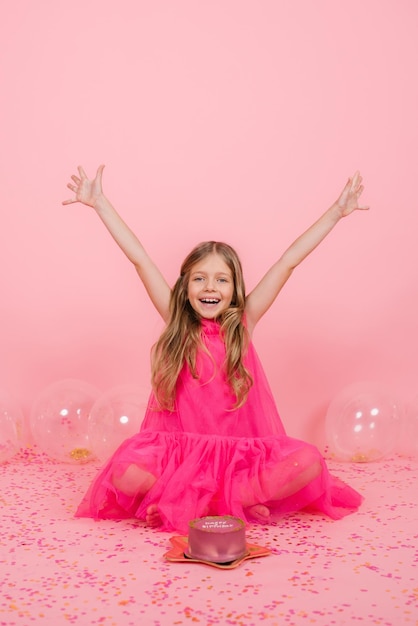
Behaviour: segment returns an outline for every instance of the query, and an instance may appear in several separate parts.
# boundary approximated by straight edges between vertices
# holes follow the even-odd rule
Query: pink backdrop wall
[[[392,387],[406,402],[417,394],[417,239],[418,221],[416,193],[418,6],[415,0],[188,1],[96,0],[16,0],[3,8],[1,24],[1,168],[2,216],[0,232],[1,269],[0,386],[15,395],[27,414],[36,395],[53,381],[76,377],[105,389],[128,382],[148,383],[149,349],[162,326],[134,272],[91,210],[79,205],[61,206],[69,176],[80,162],[91,175],[101,161],[106,163],[105,190],[172,282],[182,259],[196,242],[210,238],[226,240],[240,252],[249,289],[285,247],[332,202],[351,173],[359,167],[366,181],[364,199],[373,209],[345,220],[295,274],[256,331],[255,340],[290,435],[317,440],[326,406],[339,389],[354,381],[372,379]]]

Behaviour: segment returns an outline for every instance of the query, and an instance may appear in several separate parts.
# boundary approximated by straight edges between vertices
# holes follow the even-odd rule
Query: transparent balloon
[[[23,425],[23,415],[19,406],[9,394],[5,390],[0,390],[0,463],[8,460],[17,454],[21,446],[21,440]]]
[[[402,420],[401,434],[398,446],[398,452],[405,456],[411,456],[418,457],[418,395],[407,403]]]
[[[150,387],[132,385],[122,385],[108,390],[97,399],[92,408],[89,419],[88,428],[89,437],[94,454],[101,460],[106,460],[124,440],[134,435],[139,431],[146,409],[150,392]]]
[[[42,451],[55,460],[76,464],[82,464],[94,459],[88,433],[88,421],[91,409],[100,392],[93,386],[86,382],[75,379],[66,379],[52,384],[45,389],[38,397],[33,404],[30,417],[30,426],[34,441]]]
[[[400,417],[401,413],[398,402],[391,392],[383,384],[372,382],[360,382],[348,386],[339,393],[330,404],[326,416],[326,436],[329,450],[331,457],[342,461],[365,462],[380,460],[392,453],[395,449],[400,432]]]

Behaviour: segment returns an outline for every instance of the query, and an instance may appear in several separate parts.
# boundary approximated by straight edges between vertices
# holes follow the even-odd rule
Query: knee
[[[323,465],[320,459],[315,459],[311,464],[311,465],[307,467],[306,471],[309,473],[310,479],[311,480],[313,480],[321,475],[323,470]]]
[[[143,495],[149,491],[156,481],[156,477],[149,472],[134,464],[131,464],[121,476],[114,475],[112,480],[114,487],[129,496]]]

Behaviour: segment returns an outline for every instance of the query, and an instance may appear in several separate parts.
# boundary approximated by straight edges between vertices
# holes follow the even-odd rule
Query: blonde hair
[[[176,387],[177,380],[184,364],[188,366],[193,377],[198,378],[196,367],[197,349],[202,346],[201,335],[201,318],[192,307],[188,299],[188,285],[192,268],[195,264],[209,255],[215,253],[221,256],[232,273],[234,288],[231,304],[220,316],[219,321],[226,348],[225,370],[228,382],[236,398],[235,409],[244,404],[253,382],[252,377],[243,364],[243,358],[248,342],[248,334],[243,322],[245,303],[245,288],[241,263],[237,254],[231,246],[222,242],[208,241],[200,244],[194,248],[186,258],[181,266],[180,275],[172,289],[170,301],[170,321],[152,350],[152,384],[158,403],[162,409],[174,410]]]

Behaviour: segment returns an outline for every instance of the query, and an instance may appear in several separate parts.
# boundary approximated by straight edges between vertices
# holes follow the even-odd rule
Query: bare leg
[[[134,464],[131,464],[122,476],[113,478],[113,483],[115,487],[124,493],[129,496],[141,498],[149,491],[156,481],[156,477],[142,468]],[[148,506],[146,514],[146,521],[149,526],[156,527],[162,523],[157,504],[153,504]]]
[[[266,491],[269,500],[281,500],[295,494],[319,476],[322,470],[321,464],[317,459],[315,462],[301,469],[299,473],[278,488],[275,476],[282,481],[282,473],[279,468],[276,468],[271,471],[267,480]],[[296,462],[293,464],[295,469],[300,465]]]
[[[144,469],[132,463],[121,477],[113,477],[113,485],[125,494],[132,497],[144,495],[149,491],[156,481],[156,477],[152,474]]]
[[[316,454],[308,458],[305,451],[303,458],[303,463],[298,460],[297,455],[294,455],[283,462],[272,467],[262,475],[258,477],[259,483],[259,488],[264,497],[265,502],[282,500],[298,492],[320,475],[322,471],[322,465]],[[267,521],[270,515],[268,507],[259,502],[249,501],[249,495],[243,497],[243,503],[244,507],[249,508],[251,515],[260,521]]]

